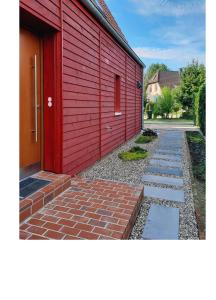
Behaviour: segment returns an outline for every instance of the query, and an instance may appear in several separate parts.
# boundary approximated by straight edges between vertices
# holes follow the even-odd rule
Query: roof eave
[[[133,50],[124,40],[120,35],[110,24],[96,6],[89,0],[80,0],[80,1],[90,12],[107,30],[119,43],[135,60],[138,64],[140,64],[143,68],[147,67],[145,65],[135,52]]]

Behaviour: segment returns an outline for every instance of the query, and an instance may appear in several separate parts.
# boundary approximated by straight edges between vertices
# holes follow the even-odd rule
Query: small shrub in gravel
[[[145,136],[152,136],[157,137],[158,135],[156,131],[154,130],[152,130],[148,128],[147,128],[143,130],[142,135]]]
[[[143,144],[151,142],[157,137],[153,136],[148,136],[140,135],[135,141],[135,143],[139,144]]]
[[[136,147],[132,147],[129,151],[124,151],[118,154],[118,157],[123,160],[127,161],[136,160],[145,159],[149,155],[148,151],[144,149],[139,147],[140,146],[134,146]]]

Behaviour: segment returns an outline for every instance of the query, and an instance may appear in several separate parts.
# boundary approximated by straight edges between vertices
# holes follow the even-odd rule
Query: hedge
[[[197,94],[196,95],[194,103],[194,119],[195,125],[199,126],[203,134],[205,135],[206,131],[206,85],[204,84],[202,85],[201,85]]]

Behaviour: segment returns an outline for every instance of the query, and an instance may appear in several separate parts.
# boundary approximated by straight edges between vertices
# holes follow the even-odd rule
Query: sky
[[[147,67],[153,63],[164,63],[172,70],[177,70],[187,65],[194,59],[198,59],[199,63],[205,63],[205,0],[106,0],[107,4],[133,50],[138,54]]]

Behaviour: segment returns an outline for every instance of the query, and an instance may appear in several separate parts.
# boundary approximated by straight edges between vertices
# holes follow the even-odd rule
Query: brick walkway
[[[78,178],[72,178],[71,187],[47,204],[30,218],[24,221],[20,228],[20,239],[91,239],[95,240],[100,239],[127,239],[130,234],[137,216],[143,196],[143,185],[137,186],[105,180],[90,180]]]

